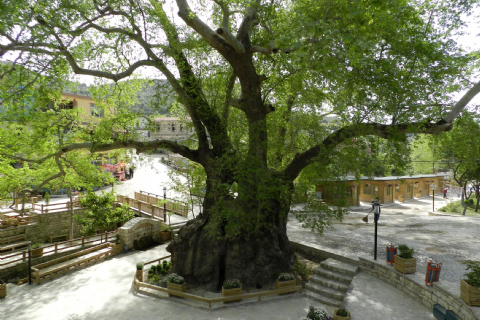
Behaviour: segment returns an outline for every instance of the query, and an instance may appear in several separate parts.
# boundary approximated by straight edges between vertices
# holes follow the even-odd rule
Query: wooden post
[[[82,242],[82,246],[84,246],[84,236],[81,237]]]
[[[108,240],[108,233],[109,232],[105,231],[105,241],[107,244]]]
[[[55,243],[55,253],[58,253],[58,243]]]
[[[26,259],[26,251],[23,251],[22,253],[23,257],[23,261],[27,260]]]

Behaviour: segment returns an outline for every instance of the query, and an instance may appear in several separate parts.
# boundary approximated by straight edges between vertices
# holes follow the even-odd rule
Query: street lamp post
[[[432,201],[433,199],[432,206],[432,212],[436,211],[434,209],[434,198],[435,184],[431,184],[432,192]]]
[[[377,232],[378,222],[381,210],[380,211],[380,206],[381,206],[378,199],[377,198],[374,202],[374,218],[375,226],[374,245],[374,260],[377,260]]]
[[[164,222],[166,222],[166,187],[163,187],[164,201],[164,212],[163,210],[164,216]]]

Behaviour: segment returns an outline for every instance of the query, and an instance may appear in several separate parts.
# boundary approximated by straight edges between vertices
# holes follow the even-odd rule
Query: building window
[[[171,126],[171,131],[174,132],[175,130],[175,123],[172,123]]]
[[[415,182],[414,185],[414,189],[418,189],[418,187],[419,183],[417,182]]]
[[[100,118],[103,117],[104,113],[103,108],[100,107],[93,104],[90,105],[91,115],[94,117]]]
[[[412,191],[412,186],[413,185],[409,184],[407,186],[407,193],[413,192]]]
[[[158,124],[158,131],[161,131],[161,124]]]
[[[400,190],[400,185],[398,184],[394,185],[396,186],[396,190]]]
[[[372,192],[371,186],[369,185],[364,185],[363,190],[363,194],[371,194]]]

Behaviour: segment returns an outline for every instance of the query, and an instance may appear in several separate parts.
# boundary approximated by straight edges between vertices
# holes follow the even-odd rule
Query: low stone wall
[[[438,303],[446,309],[455,312],[462,320],[480,320],[480,308],[476,307],[470,307],[459,297],[460,283],[456,284],[448,282],[441,281],[433,283],[433,286],[425,286],[425,277],[426,269],[414,274],[405,274],[395,271],[394,267],[383,261],[376,261],[359,257],[360,262],[359,265],[360,270],[369,274],[394,286],[399,290],[405,293],[421,303],[428,308],[433,309],[433,305]]]
[[[354,264],[358,264],[360,262],[354,257],[350,258],[346,257],[324,250],[317,246],[311,243],[299,241],[293,241],[289,240],[294,250],[300,253],[304,254],[313,258],[319,261],[322,261],[331,258],[341,261]]]
[[[64,234],[69,236],[70,230],[70,211],[62,211],[60,212],[55,212],[40,214],[39,217],[39,222],[23,226],[10,227],[5,229],[0,229],[0,238],[9,237],[25,233],[27,241],[32,241],[32,243],[50,243],[50,237]],[[73,234],[74,238],[81,238],[80,229],[74,218],[73,220],[74,231]],[[78,209],[73,213],[76,215],[83,215],[83,209]]]
[[[152,236],[155,241],[159,241],[159,231],[161,223],[160,221],[156,219],[136,217],[132,219],[119,229],[120,238],[124,244],[127,244],[129,248],[132,248],[134,240],[138,240],[145,236]]]

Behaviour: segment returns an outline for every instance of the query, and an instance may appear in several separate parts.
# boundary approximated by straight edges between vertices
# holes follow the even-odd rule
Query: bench
[[[50,243],[52,243],[64,241],[68,240],[68,235],[66,234],[64,234],[62,235],[51,236],[50,239]]]
[[[8,244],[12,242],[21,241],[26,241],[26,234],[21,234],[17,235],[8,237],[0,238],[0,245],[3,244]]]
[[[22,248],[26,246],[28,246],[29,241],[22,241],[24,242],[20,242],[0,247],[0,252],[9,251],[13,251],[17,249],[18,248]]]
[[[41,284],[41,281],[46,280],[60,274],[64,274],[70,270],[74,270],[82,266],[86,266],[112,254],[113,246],[111,243],[106,243],[68,255],[43,263],[37,265],[31,268],[37,285]]]

